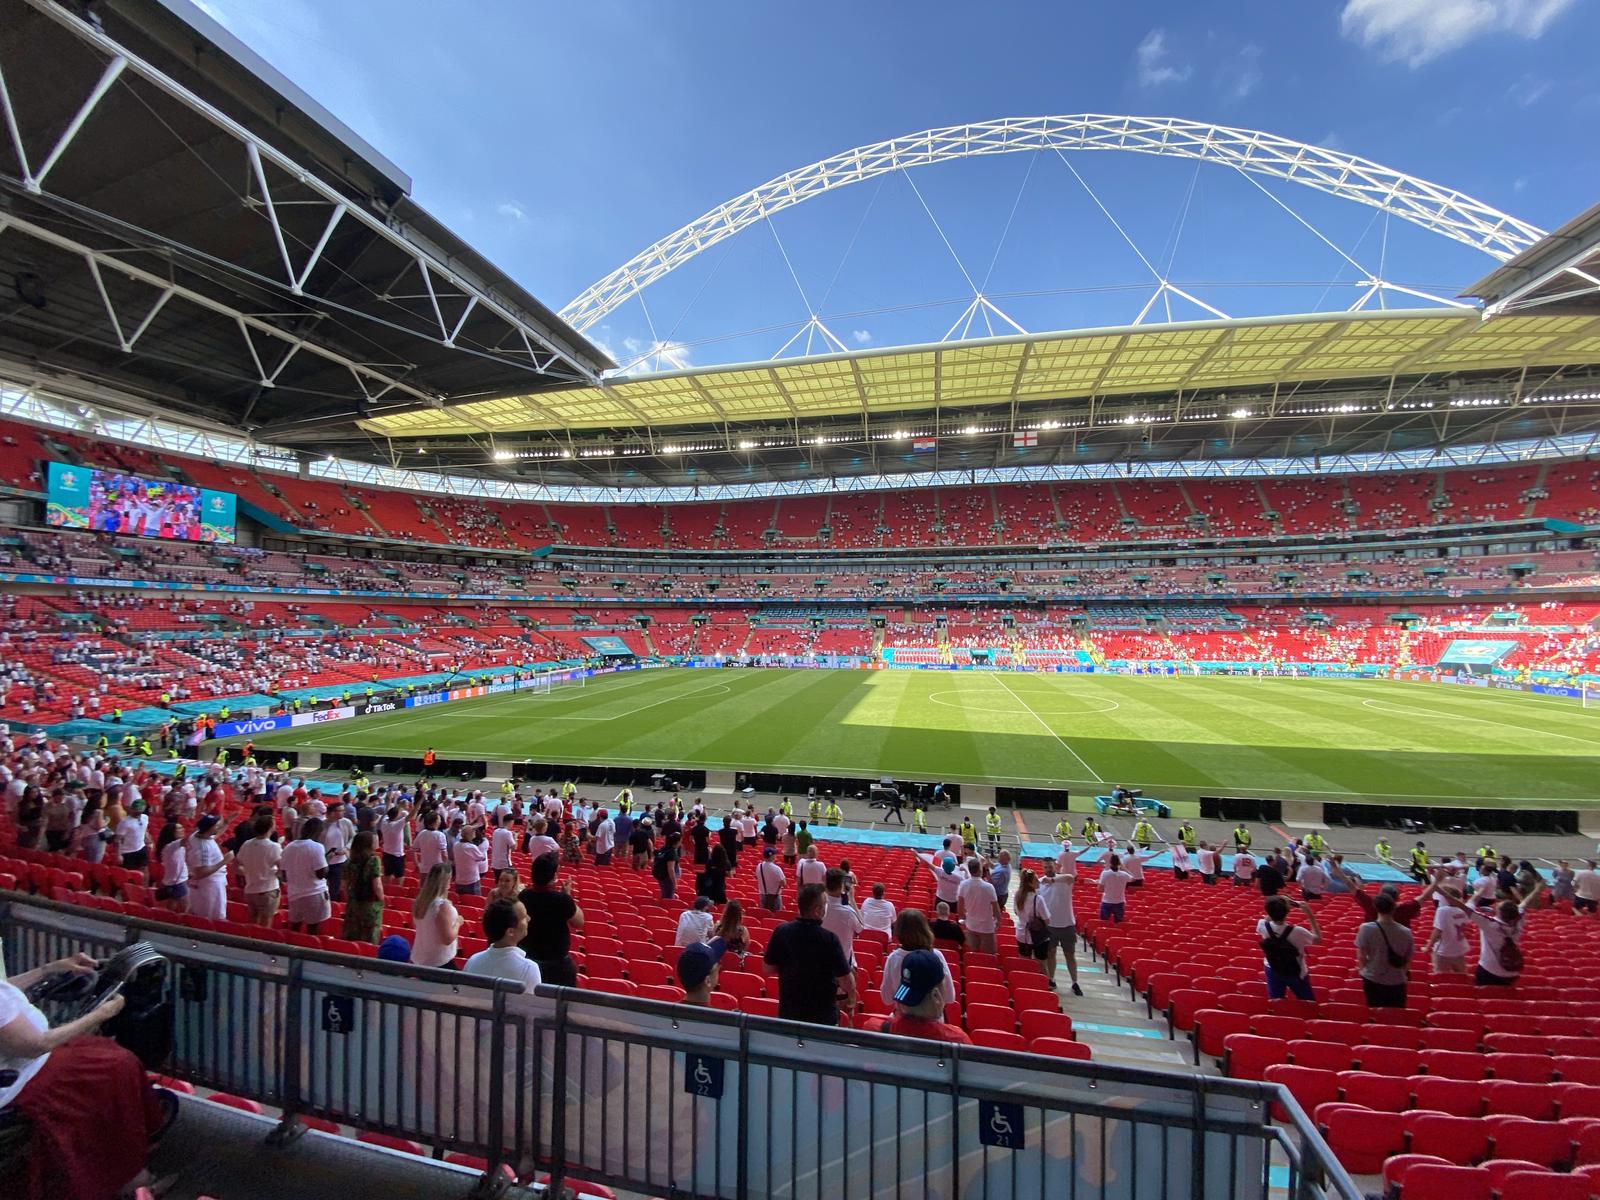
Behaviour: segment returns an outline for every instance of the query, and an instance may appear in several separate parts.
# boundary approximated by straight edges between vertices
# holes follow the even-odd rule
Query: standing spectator
[[[252,836],[237,849],[235,858],[244,880],[244,898],[251,923],[269,928],[279,908],[280,899],[279,864],[283,850],[275,839],[273,818],[268,814],[254,817],[251,827]]]
[[[156,899],[175,913],[185,912],[187,908],[188,886],[188,868],[185,842],[180,836],[181,829],[177,821],[169,821],[163,826],[157,841],[156,851],[162,879],[156,890]]]
[[[441,823],[439,812],[427,812],[423,820],[423,831],[416,836],[414,847],[419,875],[426,877],[436,865],[448,865],[449,849],[448,842],[440,827]],[[413,961],[417,961],[413,951]]]
[[[398,805],[389,808],[379,826],[379,838],[382,855],[382,868],[384,877],[399,882],[405,880],[406,850],[409,822],[409,807]]]
[[[1374,902],[1375,919],[1364,923],[1358,929],[1355,940],[1359,970],[1368,1007],[1404,1008],[1406,1004],[1408,970],[1415,948],[1411,930],[1394,919],[1395,901],[1391,895],[1380,894]]]
[[[1171,844],[1170,848],[1172,872],[1175,880],[1184,882],[1188,878],[1191,868],[1191,861],[1187,847],[1181,840]]]
[[[811,883],[800,888],[797,899],[799,918],[774,929],[763,959],[779,978],[779,1018],[831,1026],[839,1025],[841,997],[847,1009],[855,1007],[855,975],[836,936],[821,925],[825,902],[824,889]]]
[[[864,928],[890,933],[894,927],[896,912],[894,904],[885,899],[885,885],[880,882],[872,885],[872,895],[862,903],[860,910]]]
[[[528,958],[519,944],[528,930],[528,914],[521,901],[496,899],[486,904],[482,918],[483,934],[490,944],[487,948],[472,955],[463,967],[466,974],[521,981],[529,992],[543,981],[537,964]]]
[[[805,850],[797,867],[797,885],[802,886],[811,885],[824,886],[828,869],[825,863],[818,858],[816,847],[810,844]]]
[[[1075,914],[1073,899],[1074,875],[1059,873],[1056,864],[1046,859],[1040,890],[1049,914],[1048,940],[1044,972],[1053,990],[1055,986],[1056,954],[1060,952],[1067,966],[1073,994],[1079,996],[1083,994],[1079,985],[1075,952],[1076,943]]]
[[[282,850],[281,863],[286,885],[288,918],[290,929],[315,934],[332,913],[328,892],[326,852],[320,841],[322,821],[312,817],[302,824],[299,837]]]
[[[1107,864],[1098,877],[1097,886],[1101,893],[1099,916],[1101,920],[1120,924],[1126,917],[1126,892],[1132,876],[1122,870],[1119,857],[1112,853],[1107,860]]]
[[[483,844],[483,835],[481,827],[474,825],[464,831],[451,850],[452,865],[457,893],[463,895],[481,895],[481,881],[488,864],[488,856]]]
[[[1468,948],[1467,931],[1472,924],[1463,907],[1455,905],[1446,897],[1461,898],[1460,886],[1453,881],[1439,886],[1441,900],[1436,906],[1427,948],[1432,957],[1432,969],[1435,974],[1465,974]]]
[[[1030,958],[1038,961],[1043,972],[1049,944],[1050,912],[1047,901],[1040,895],[1038,876],[1030,869],[1024,868],[1020,874],[1018,890],[1014,905],[1015,932],[1019,953],[1025,959]]]
[[[850,903],[845,891],[846,874],[842,868],[834,868],[827,871],[825,886],[827,898],[825,912],[822,919],[823,927],[834,934],[838,939],[847,962],[854,966],[854,940],[864,927],[860,914]]]
[[[1206,842],[1202,840],[1196,853],[1197,865],[1202,883],[1208,885],[1215,885],[1220,868],[1220,853]]]
[[[998,861],[990,870],[989,879],[995,891],[998,902],[1003,910],[1008,903],[1012,876],[1011,857],[1009,850],[1001,850],[998,855]]]
[[[676,929],[675,946],[683,947],[706,941],[711,935],[715,924],[712,912],[713,902],[707,897],[703,895],[696,898],[692,906],[680,915]]]
[[[676,831],[667,835],[662,846],[654,855],[651,866],[652,873],[658,884],[662,898],[669,899],[675,897],[676,887],[681,869],[681,834]]]
[[[462,918],[447,896],[451,878],[449,865],[440,860],[431,866],[422,881],[412,907],[414,930],[411,961],[418,966],[454,969]]]
[[[1477,986],[1514,986],[1523,969],[1523,955],[1520,943],[1526,931],[1524,913],[1532,900],[1542,892],[1542,886],[1536,886],[1531,894],[1520,901],[1501,900],[1492,913],[1468,906],[1462,901],[1452,896],[1446,897],[1446,902],[1462,908],[1479,930],[1479,954],[1474,980]]]
[[[337,799],[328,805],[322,840],[328,859],[328,880],[330,900],[339,903],[343,898],[343,874],[349,858],[349,846],[355,834],[354,824],[345,814],[345,805]]]
[[[496,899],[517,900],[520,890],[520,881],[514,869],[507,868],[497,872],[495,885],[489,899]]]
[[[363,830],[357,833],[350,846],[350,855],[345,874],[346,895],[342,921],[342,935],[347,940],[376,944],[381,940],[385,896],[383,876],[377,850],[377,839],[371,830]]]
[[[946,1004],[953,998],[953,988],[948,994],[948,968],[942,956],[933,949],[917,949],[906,954],[899,965],[899,973],[892,996],[894,1013],[883,1025],[884,1033],[971,1045],[971,1040],[964,1030],[943,1021]]]
[[[773,912],[781,911],[781,896],[786,881],[782,867],[776,862],[774,848],[768,845],[764,850],[762,862],[758,863],[755,872],[758,903],[761,908]]]
[[[1301,889],[1303,899],[1309,901],[1320,899],[1327,893],[1330,881],[1328,873],[1321,863],[1319,856],[1313,853],[1307,855],[1305,864],[1298,873],[1297,880]]]
[[[957,917],[966,928],[969,948],[975,951],[993,954],[998,952],[997,938],[998,924],[1002,911],[994,887],[983,875],[980,859],[969,858],[967,865],[968,877],[960,885],[957,896]]]
[[[135,799],[130,805],[127,812],[116,825],[115,830],[122,868],[143,871],[147,870],[149,858],[148,842],[149,819],[144,801]]]
[[[1574,884],[1575,876],[1567,860],[1558,860],[1557,866],[1553,872],[1550,888],[1550,898],[1553,905],[1564,901],[1571,902],[1574,898]]]
[[[614,848],[616,843],[617,833],[614,821],[610,818],[606,809],[602,808],[598,811],[598,821],[595,825],[593,847],[596,866],[610,866]]]
[[[497,874],[506,871],[514,871],[512,856],[516,841],[516,836],[512,826],[512,819],[509,813],[497,813],[493,819],[494,828],[490,836],[489,847],[489,868]]]
[[[185,841],[190,893],[188,910],[192,915],[211,920],[226,920],[227,890],[227,867],[234,857],[231,852],[224,852],[216,843],[214,834],[219,818],[212,813],[199,818],[191,835]]]
[[[1576,872],[1574,878],[1574,912],[1585,913],[1593,916],[1600,912],[1600,863],[1593,859],[1586,860],[1586,867]]]
[[[749,949],[750,943],[749,931],[743,922],[743,908],[737,899],[728,902],[721,918],[718,922],[709,941],[721,941],[728,951],[736,954],[742,962]]]
[[[793,824],[788,824],[781,834],[781,844],[783,859],[785,863],[792,865],[796,863],[798,858],[797,831]]]
[[[1250,887],[1257,871],[1257,864],[1252,854],[1247,851],[1237,851],[1234,856],[1233,875],[1233,882],[1236,887]]]
[[[531,885],[518,896],[528,915],[529,927],[521,942],[522,949],[539,967],[543,981],[548,984],[570,987],[577,986],[577,971],[570,954],[571,932],[584,928],[584,914],[571,895],[570,881],[555,882],[560,863],[554,856],[545,855],[533,861],[531,872]]]
[[[710,1007],[710,993],[715,989],[720,973],[720,962],[726,949],[719,940],[710,942],[697,942],[686,947],[679,956],[677,964],[678,979],[686,994],[680,1003],[700,1007]]]
[[[692,845],[692,863],[697,866],[704,866],[709,860],[709,845],[711,833],[707,818],[703,814],[689,825],[688,835]]]
[[[719,844],[711,849],[708,862],[696,880],[696,891],[699,896],[719,905],[727,903],[726,881],[731,869],[728,856],[723,846]]]
[[[1264,903],[1265,918],[1258,922],[1256,930],[1264,957],[1266,983],[1269,999],[1279,999],[1287,990],[1302,1000],[1315,1001],[1305,956],[1306,947],[1322,943],[1322,933],[1313,909],[1303,901],[1294,906],[1306,914],[1308,927],[1288,924],[1292,902],[1280,895],[1268,898]]]

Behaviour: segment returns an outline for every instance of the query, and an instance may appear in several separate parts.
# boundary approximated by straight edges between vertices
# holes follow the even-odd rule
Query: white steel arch
[[[1255,174],[1291,181],[1381,210],[1505,261],[1544,237],[1546,232],[1455,190],[1394,171],[1369,160],[1261,132],[1170,118],[1084,114],[1005,119],[934,129],[853,149],[786,173],[718,206],[640,253],[574,298],[559,315],[581,331],[681,264],[750,225],[822,193],[893,172],[958,158],[1029,151],[1111,150],[1209,161]]]

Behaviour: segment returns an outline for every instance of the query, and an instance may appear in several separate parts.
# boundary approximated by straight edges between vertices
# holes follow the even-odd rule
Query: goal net
[[[558,692],[564,692],[574,688],[582,689],[585,680],[582,675],[570,676],[551,674],[541,674],[521,682],[520,689],[523,693],[537,697],[548,697]]]

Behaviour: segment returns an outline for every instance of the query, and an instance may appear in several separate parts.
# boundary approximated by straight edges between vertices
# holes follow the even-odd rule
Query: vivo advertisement
[[[186,541],[230,544],[236,541],[236,499],[232,494],[124,473],[49,462],[48,466],[47,523],[56,527],[94,532]]]

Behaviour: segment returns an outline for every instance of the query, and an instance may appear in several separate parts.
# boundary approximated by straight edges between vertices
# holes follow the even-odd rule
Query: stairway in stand
[[[1091,1047],[1095,1062],[1132,1067],[1194,1071],[1188,1039],[1168,1040],[1165,1018],[1159,1013],[1149,1018],[1144,1000],[1131,998],[1127,983],[1120,983],[1104,964],[1090,959],[1081,943],[1078,950],[1079,980],[1084,996],[1073,996],[1066,967],[1058,961],[1055,978],[1065,1013],[1072,1019],[1075,1039]],[[1208,1075],[1217,1073],[1208,1065],[1197,1070]]]

